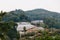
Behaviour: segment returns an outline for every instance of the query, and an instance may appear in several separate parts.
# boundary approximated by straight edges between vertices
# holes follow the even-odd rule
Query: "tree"
[[[3,30],[5,31],[4,29],[4,25],[6,26],[5,23],[2,22],[2,19],[4,16],[7,13],[2,11],[0,12],[0,34],[1,36],[0,36],[1,40],[6,40],[4,38],[5,35],[4,34],[5,32],[3,33]],[[2,29],[3,29],[3,30]]]
[[[9,24],[11,28],[7,33],[7,34],[11,40],[13,40],[14,37],[16,39],[19,40],[20,36],[19,32],[16,30],[17,26],[18,25],[14,22],[10,22]]]
[[[23,28],[24,32],[26,32],[26,27]]]
[[[7,12],[5,12],[1,11],[0,14],[0,21],[2,21],[2,17],[3,18],[6,13],[7,15]]]
[[[4,22],[2,19],[5,15],[6,14],[8,13],[4,12],[1,11],[0,16],[0,20],[1,18],[0,23],[0,39],[3,40],[10,40],[7,38],[11,37],[8,35],[8,31],[10,35],[12,32],[15,33],[14,36],[17,40],[18,36],[17,38],[18,33],[16,29],[17,28],[17,24],[16,23],[11,21],[9,22]],[[12,40],[14,39],[9,38]],[[10,31],[11,31],[11,32],[10,33]]]

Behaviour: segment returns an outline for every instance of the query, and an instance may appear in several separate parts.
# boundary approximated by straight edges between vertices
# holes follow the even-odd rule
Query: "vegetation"
[[[10,11],[10,12],[7,12],[7,14],[3,18],[4,21],[14,21],[14,22],[22,22],[22,21],[28,21],[29,22],[33,20],[44,20],[46,19],[49,20],[50,19],[50,20],[55,20],[56,24],[55,24],[56,25],[55,28],[60,28],[59,26],[60,26],[59,24],[60,24],[60,13],[57,13],[57,12],[52,12],[44,9],[35,9],[35,10],[30,10],[31,11],[15,10],[15,11]],[[48,18],[49,18],[49,19]]]
[[[55,28],[59,29],[60,27],[60,22],[56,21],[58,20],[54,18],[46,18],[45,20],[44,18],[44,22],[47,26],[48,25],[49,28]]]
[[[26,35],[22,37],[22,40],[60,40],[60,34],[56,34],[55,32],[53,33],[48,32],[50,31],[38,31],[37,33],[31,32],[32,33],[27,33]]]
[[[44,31],[38,30],[40,31],[36,32],[26,33],[27,30],[26,31],[26,27],[22,28],[24,29],[24,33],[25,33],[21,38],[23,40],[60,40],[60,31],[59,30],[57,31],[56,29],[60,29],[60,14],[55,12],[51,12],[43,9],[34,9],[36,10],[25,11],[21,10],[17,10],[8,12],[5,12],[1,11],[0,14],[0,40],[20,40],[20,36],[19,32],[16,30],[16,29],[18,25],[14,22],[20,22],[24,21],[25,23],[25,21],[30,22],[33,20],[44,20],[44,23],[42,24],[37,24],[37,26],[41,26],[44,27]],[[57,28],[54,30],[53,29],[53,28]],[[51,30],[52,30],[52,31],[51,32]]]
[[[9,39],[13,40],[13,38],[18,38],[18,33],[16,29],[17,25],[17,24],[11,21],[7,22],[4,22],[2,19],[3,16],[4,18],[4,15],[8,13],[4,12],[1,11],[0,16],[0,20],[1,18],[0,23],[0,39],[3,40],[9,40]]]

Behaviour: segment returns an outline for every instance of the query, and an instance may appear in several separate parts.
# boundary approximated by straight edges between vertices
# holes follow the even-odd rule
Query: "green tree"
[[[11,40],[13,40],[13,38],[17,38],[15,39],[19,40],[20,36],[19,32],[16,30],[16,29],[18,25],[16,23],[12,22],[9,23],[9,24],[11,28],[7,33],[9,34],[7,34]]]
[[[26,32],[26,27],[23,27],[24,32]]]
[[[5,14],[8,14],[5,12],[1,11],[0,14],[0,33],[1,37],[0,35],[1,40],[5,39],[4,38],[3,34],[6,32],[3,33],[4,28],[3,30],[1,29],[4,27],[5,23],[2,22],[2,18],[3,18]]]
[[[7,15],[7,12],[5,12],[1,11],[0,14],[0,21],[2,21],[2,17],[3,18],[6,13]]]
[[[10,36],[6,34],[11,30],[14,30],[9,33],[9,34],[13,32],[14,33],[16,33],[14,35],[17,40],[18,36],[17,38],[18,33],[16,29],[17,28],[17,24],[16,23],[11,21],[9,22],[4,22],[2,19],[5,15],[6,14],[8,13],[4,12],[1,11],[0,16],[0,39],[3,40],[10,40],[8,39]],[[12,38],[12,40],[13,40],[13,39]]]

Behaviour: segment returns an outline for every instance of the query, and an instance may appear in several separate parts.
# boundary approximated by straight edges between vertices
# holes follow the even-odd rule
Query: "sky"
[[[21,9],[25,11],[35,9],[40,8],[45,9],[50,11],[59,12],[60,12],[60,0],[0,0],[0,10],[7,11],[11,11],[17,9]]]

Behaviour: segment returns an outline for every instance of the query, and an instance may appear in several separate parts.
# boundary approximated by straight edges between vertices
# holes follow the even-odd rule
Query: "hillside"
[[[6,21],[12,20],[16,22],[18,22],[22,20],[24,21],[29,20],[27,21],[36,20],[44,19],[48,17],[48,18],[52,17],[50,18],[56,18],[59,22],[60,20],[60,14],[56,12],[52,12],[44,9],[37,9],[26,11],[24,11],[20,9],[12,11],[11,11],[7,13],[7,15],[2,19]],[[24,15],[26,16],[23,16]]]
[[[44,9],[33,9],[35,10],[26,11],[27,15],[29,15],[33,20],[37,19],[35,20],[39,19],[43,19],[49,17],[51,17],[59,19],[60,18],[60,14],[56,12],[52,12]]]
[[[60,28],[60,13],[54,12],[49,11],[44,9],[37,9],[26,11],[24,11],[20,9],[16,10],[8,12],[7,13],[3,18],[3,21],[9,22],[8,21],[20,22],[24,21],[24,22],[28,21],[29,22],[33,20],[44,20],[46,22],[44,23],[51,27],[53,24],[54,26],[52,27],[59,28]],[[49,22],[49,20],[50,20],[50,21]]]

